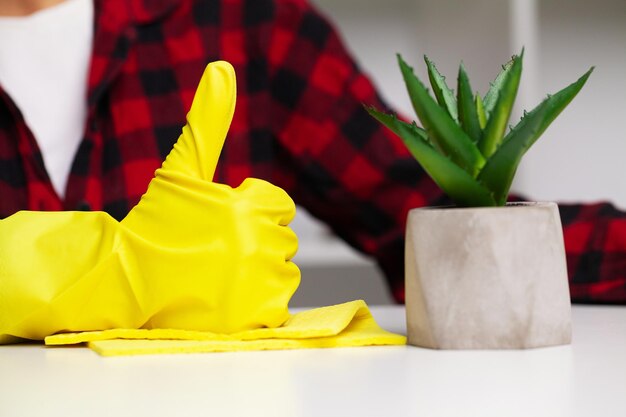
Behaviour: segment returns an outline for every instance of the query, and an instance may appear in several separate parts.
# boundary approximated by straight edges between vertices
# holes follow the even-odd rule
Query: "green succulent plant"
[[[407,123],[399,119],[396,115],[383,113],[372,107],[365,107],[371,115],[401,138],[411,153],[442,190],[460,207],[505,206],[514,176],[522,156],[577,94],[593,71],[593,67],[575,82],[545,99],[530,112],[526,112],[517,125],[506,132],[522,73],[523,52],[504,65],[484,97],[473,93],[468,76],[462,64],[459,68],[456,97],[432,62],[425,56],[429,79],[435,99],[398,53],[397,58],[413,107],[423,127],[419,127],[415,122]]]

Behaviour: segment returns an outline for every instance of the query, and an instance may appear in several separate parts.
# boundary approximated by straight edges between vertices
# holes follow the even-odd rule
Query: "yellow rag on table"
[[[364,301],[358,300],[342,304],[309,310],[292,315],[284,325],[274,328],[263,328],[230,334],[222,334],[175,329],[115,329],[90,332],[57,334],[44,338],[47,345],[64,345],[88,342],[89,347],[104,356],[168,353],[185,353],[266,350],[274,350],[341,347],[374,345],[401,345],[406,343],[406,337],[385,331],[378,326]]]
[[[292,315],[288,312],[288,302],[299,284],[300,272],[291,260],[297,249],[297,238],[288,225],[295,214],[295,204],[283,190],[259,179],[246,179],[237,189],[211,181],[234,112],[236,96],[235,74],[231,64],[221,61],[208,64],[198,87],[181,136],[139,202],[120,223],[103,212],[21,212],[0,221],[0,343],[10,343],[18,339],[45,340],[47,344],[89,342],[90,347],[104,355],[175,352],[268,349],[404,343],[404,337],[386,333],[376,325],[364,303],[348,304]]]

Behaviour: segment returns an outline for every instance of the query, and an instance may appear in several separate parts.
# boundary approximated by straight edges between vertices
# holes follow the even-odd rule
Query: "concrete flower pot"
[[[571,310],[562,229],[557,205],[553,203],[522,203],[502,207],[470,208],[427,208],[411,210],[408,217],[406,239],[406,300],[408,343],[418,346],[439,349],[518,349],[567,344],[571,343]]]

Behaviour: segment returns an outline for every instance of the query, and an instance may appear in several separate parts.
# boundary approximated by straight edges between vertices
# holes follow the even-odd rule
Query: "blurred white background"
[[[362,67],[372,78],[385,99],[400,112],[415,117],[394,57],[399,51],[424,81],[427,77],[422,56],[427,54],[455,88],[458,63],[464,62],[474,89],[485,93],[489,83],[512,54],[517,53],[525,46],[524,66],[516,113],[511,120],[515,124],[523,109],[530,110],[548,93],[553,93],[574,81],[592,66],[597,67],[585,87],[526,155],[517,174],[513,190],[531,199],[565,202],[609,201],[626,210],[626,128],[626,0],[472,0],[312,0],[338,27],[347,46]],[[300,250],[296,260],[303,272],[303,282],[294,299],[294,305],[326,304],[354,298],[364,298],[372,304],[391,302],[382,278],[374,266],[328,234],[326,230],[301,209],[293,226],[300,238]]]

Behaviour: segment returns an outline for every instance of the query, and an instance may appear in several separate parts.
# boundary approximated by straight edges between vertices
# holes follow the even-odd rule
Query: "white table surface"
[[[626,307],[575,306],[573,310],[574,341],[572,345],[523,351],[436,351],[407,346],[226,353],[163,355],[104,358],[84,347],[49,348],[39,345],[0,346],[0,417],[34,416],[330,416],[470,416],[527,417],[550,416],[626,416]],[[382,327],[401,333],[405,331],[404,308],[389,306],[371,308]]]

